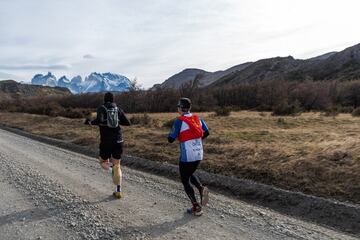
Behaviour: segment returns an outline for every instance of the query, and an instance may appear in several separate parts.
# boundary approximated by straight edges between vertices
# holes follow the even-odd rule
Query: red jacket
[[[188,117],[186,116],[180,116],[179,119],[180,120],[186,123],[189,127],[190,128],[186,130],[179,133],[178,140],[181,142],[183,142],[194,139],[202,138],[204,133],[202,128],[200,120],[196,115],[193,115]]]

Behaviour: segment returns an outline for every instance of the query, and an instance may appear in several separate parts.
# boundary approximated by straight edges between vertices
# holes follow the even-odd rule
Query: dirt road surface
[[[124,178],[123,183],[124,198],[116,200],[111,195],[113,189],[110,174],[100,169],[96,159],[38,142],[0,129],[0,239],[120,239],[310,239],[356,239],[358,238],[322,226],[289,217],[267,209],[245,203],[220,194],[212,193],[210,205],[204,209],[204,216],[197,217],[184,213],[189,203],[180,183],[169,179],[123,167]]]

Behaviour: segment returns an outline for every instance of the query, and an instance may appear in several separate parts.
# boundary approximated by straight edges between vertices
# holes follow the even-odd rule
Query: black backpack
[[[110,128],[117,128],[119,124],[118,112],[119,112],[118,108],[116,107],[110,108],[106,108],[103,104],[103,106],[106,111],[106,126],[108,126]]]

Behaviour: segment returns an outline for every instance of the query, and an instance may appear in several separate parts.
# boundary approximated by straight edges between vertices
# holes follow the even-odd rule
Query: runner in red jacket
[[[190,199],[193,207],[187,211],[199,217],[202,213],[202,206],[206,205],[208,201],[208,191],[207,187],[203,186],[198,178],[194,174],[200,163],[203,158],[203,150],[202,139],[206,138],[209,134],[209,129],[203,120],[190,112],[191,106],[191,100],[187,98],[181,98],[178,103],[178,111],[181,116],[174,122],[172,129],[168,137],[168,140],[171,144],[177,138],[180,143],[180,156],[179,167],[181,179],[186,193]],[[191,184],[192,184],[199,190],[201,202],[197,201],[194,190]]]

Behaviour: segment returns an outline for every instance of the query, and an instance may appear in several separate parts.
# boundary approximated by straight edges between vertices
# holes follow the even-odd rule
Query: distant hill
[[[337,53],[338,52],[328,52],[330,53],[326,53],[312,58],[306,60],[323,60],[327,59]]]
[[[267,59],[263,59],[255,62],[243,70],[233,74],[229,74],[216,81],[212,86],[234,85],[243,82],[250,82],[268,80],[286,80],[291,81],[316,80],[347,80],[360,79],[360,44],[359,44],[338,52],[332,52],[313,58],[305,60],[294,59],[293,57],[279,57]]]
[[[157,84],[152,88],[178,89],[184,84],[188,83],[194,80],[196,76],[199,76],[199,87],[205,87],[211,84],[217,80],[228,74],[238,71],[242,70],[251,64],[250,62],[248,63],[240,64],[232,67],[228,69],[214,72],[208,72],[204,70],[194,68],[186,69],[172,76],[166,80],[161,84]]]
[[[332,55],[324,60],[319,61],[315,64],[308,64],[303,70],[312,76],[314,80],[323,80],[332,79],[347,80],[360,79],[360,44],[347,48],[342,51]]]
[[[244,82],[252,83],[257,81],[276,80],[301,81],[308,80],[347,80],[360,79],[360,44],[358,44],[339,52],[331,52],[315,57],[307,59],[296,59],[291,56],[285,57],[277,57],[266,59],[262,59],[255,62],[251,62],[240,64],[223,71],[210,72],[200,69],[186,69],[170,77],[161,84],[157,84],[152,88],[168,88],[177,89],[187,82],[193,81],[198,74],[202,75],[199,81],[199,87],[217,87],[231,85],[235,85]]]
[[[235,84],[241,82],[252,82],[266,79],[269,80],[284,80],[288,78],[292,74],[295,69],[302,64],[302,60],[297,60],[290,56],[288,57],[279,57],[267,59],[260,60],[250,65],[246,68],[241,71],[231,73],[223,77],[214,83],[215,86],[223,85],[228,84]]]
[[[177,89],[181,87],[184,84],[194,80],[197,75],[207,76],[208,75],[212,73],[199,69],[194,69],[196,68],[192,69],[186,69],[181,72],[176,74],[172,76],[166,80],[162,84],[158,85],[156,85],[156,87],[165,88],[173,88]]]
[[[28,84],[25,84],[19,83],[13,80],[3,80],[5,81],[0,81],[0,101],[4,100],[8,100],[20,98],[36,97],[51,96],[58,96],[71,95],[71,92],[66,88],[56,87],[40,86]]]
[[[210,74],[206,76],[202,79],[201,80],[203,83],[202,87],[203,86],[207,86],[211,84],[224,76],[241,71],[246,68],[252,64],[252,62],[248,62],[246,63],[240,64],[232,67],[228,69],[221,71],[217,71]]]

